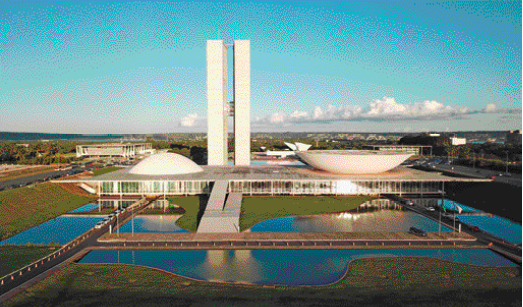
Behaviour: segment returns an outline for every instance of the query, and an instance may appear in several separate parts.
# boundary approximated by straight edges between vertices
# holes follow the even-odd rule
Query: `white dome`
[[[181,155],[173,153],[162,153],[149,156],[130,169],[129,173],[143,175],[170,175],[194,173],[204,171],[201,167],[191,160]]]
[[[363,150],[314,150],[308,151],[295,152],[301,159],[313,167],[333,173],[346,174],[368,174],[385,172],[396,167],[411,156],[412,154]]]

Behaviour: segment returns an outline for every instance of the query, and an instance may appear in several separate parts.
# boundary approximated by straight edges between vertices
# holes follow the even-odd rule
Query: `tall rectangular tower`
[[[250,150],[251,146],[250,139],[250,40],[234,40],[234,94],[234,130],[235,148],[234,157],[235,165],[250,165]]]
[[[227,48],[222,40],[207,40],[207,89],[208,109],[207,113],[208,121],[208,132],[207,136],[208,142],[208,165],[227,165],[228,158],[227,141],[227,119],[228,115],[227,108]]]

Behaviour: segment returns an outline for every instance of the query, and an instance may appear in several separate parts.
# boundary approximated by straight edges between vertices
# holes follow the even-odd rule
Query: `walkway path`
[[[200,221],[197,231],[199,233],[232,233],[239,232],[239,217],[240,213],[242,196],[241,193],[230,193],[225,204],[225,200],[227,195],[228,181],[224,180],[217,180],[214,185],[205,211]]]

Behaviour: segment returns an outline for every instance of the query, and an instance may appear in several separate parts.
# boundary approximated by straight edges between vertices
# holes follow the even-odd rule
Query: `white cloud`
[[[513,113],[520,114],[522,109],[520,108],[498,108],[496,103],[488,103],[481,111],[481,113],[485,113],[489,114],[496,113]]]
[[[483,113],[496,113],[497,109],[497,107],[496,103],[490,103],[486,105],[483,110]]]
[[[271,114],[263,118],[259,117],[254,117],[253,122],[257,124],[271,124],[286,125],[294,123],[315,123],[352,120],[412,120],[437,119],[460,118],[472,112],[466,107],[457,107],[447,106],[435,101],[425,101],[412,104],[401,104],[395,101],[394,97],[386,97],[371,101],[365,108],[358,105],[353,105],[339,106],[329,105],[325,108],[318,106],[314,107],[311,112],[297,110],[289,115],[279,112]]]
[[[201,122],[202,124],[204,118],[200,117],[197,113],[191,113],[184,117],[180,120],[180,125],[183,127],[195,127],[201,125]]]

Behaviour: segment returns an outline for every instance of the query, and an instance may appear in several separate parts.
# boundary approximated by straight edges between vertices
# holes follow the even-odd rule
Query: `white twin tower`
[[[227,45],[221,40],[207,40],[207,89],[208,109],[207,113],[208,119],[208,165],[228,165],[228,145],[227,120],[229,116],[233,117],[234,127],[234,165],[250,165],[250,40],[235,40],[233,45]],[[227,46],[233,47],[233,100],[228,102],[227,81]]]

